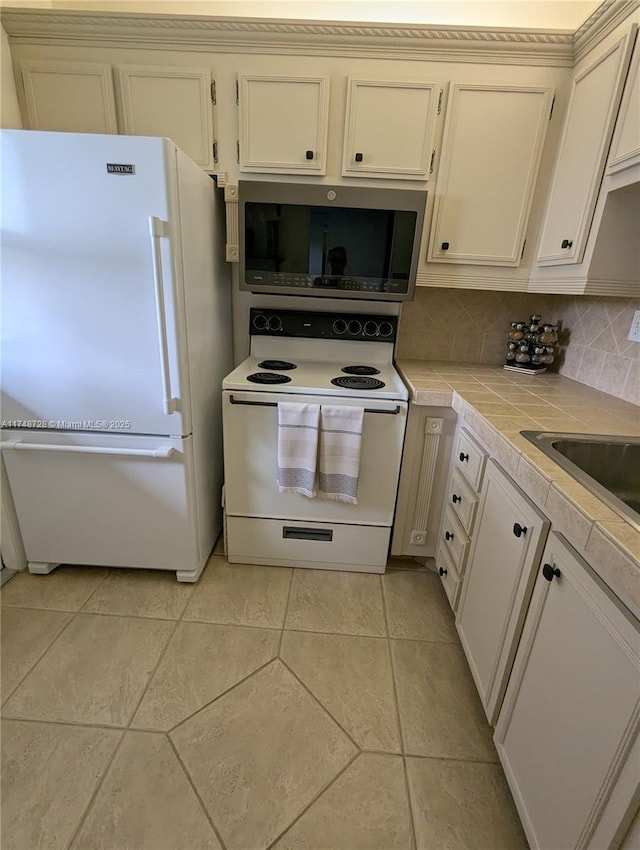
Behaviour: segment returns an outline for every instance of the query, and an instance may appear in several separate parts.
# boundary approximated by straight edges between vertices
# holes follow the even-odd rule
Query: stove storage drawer
[[[458,469],[454,469],[450,480],[448,495],[448,505],[452,506],[465,531],[470,535],[479,499],[466,482],[464,478]]]
[[[232,563],[244,563],[383,573],[385,569],[391,529],[387,527],[357,526],[315,522],[227,516],[227,544],[228,560]]]

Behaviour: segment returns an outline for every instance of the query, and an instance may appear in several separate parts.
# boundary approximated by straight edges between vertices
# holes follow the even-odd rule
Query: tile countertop
[[[528,375],[508,371],[499,366],[416,360],[400,360],[396,364],[409,389],[412,402],[419,405],[452,406],[494,457],[550,520],[553,529],[563,534],[636,617],[640,618],[640,533],[519,433],[523,430],[536,430],[640,436],[640,407],[556,374]]]

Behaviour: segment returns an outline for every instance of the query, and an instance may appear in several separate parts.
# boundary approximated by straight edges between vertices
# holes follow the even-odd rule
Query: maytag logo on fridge
[[[106,165],[108,173],[113,174],[118,174],[131,175],[135,174],[135,165],[131,164],[125,164],[107,163]]]

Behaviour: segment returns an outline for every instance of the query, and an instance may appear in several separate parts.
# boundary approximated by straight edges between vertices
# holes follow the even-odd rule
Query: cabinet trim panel
[[[626,82],[614,131],[608,163],[607,174],[612,174],[640,162],[640,40],[637,40]]]

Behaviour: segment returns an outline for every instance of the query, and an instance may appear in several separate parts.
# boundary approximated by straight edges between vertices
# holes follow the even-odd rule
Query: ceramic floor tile
[[[357,743],[363,749],[400,752],[400,744],[393,682],[387,640],[378,638],[296,632],[285,632],[280,653],[281,657]]]
[[[104,614],[113,614],[162,619],[179,619],[185,609],[194,589],[194,585],[177,581],[175,572],[154,570],[114,569],[82,608],[84,612]]]
[[[282,628],[291,576],[290,568],[235,564],[231,565],[223,557],[213,556],[195,588],[183,619],[224,624],[255,626],[267,628]]]
[[[280,662],[275,661],[172,731],[171,736],[228,850],[263,850],[279,836],[322,788],[339,773],[357,751],[340,729]]]
[[[293,579],[285,628],[312,631],[375,636],[384,636],[386,632],[379,575],[316,570],[296,570]]]
[[[406,753],[437,757],[497,761],[497,754],[493,745],[490,727],[487,722],[461,648],[456,644],[393,640],[391,642],[402,733]]]
[[[1,842],[2,850],[64,850],[68,845],[115,748],[122,733],[113,730],[93,729],[71,726],[4,720],[2,724],[2,825]]]
[[[497,765],[440,760],[408,758],[407,766],[418,850],[470,850],[529,850],[502,769]]]
[[[3,702],[10,694],[63,629],[72,615],[68,613],[41,610],[12,608],[6,607],[2,613],[0,646],[1,654],[1,685],[0,692]]]
[[[147,690],[133,721],[135,728],[152,728],[167,731],[276,656],[281,631],[197,623],[180,623]]]
[[[390,634],[392,637],[453,642],[458,642],[453,615],[439,577],[431,573],[396,572],[392,574],[387,573],[382,578]]]
[[[141,732],[129,732],[122,743],[84,823],[72,845],[72,850],[119,850],[124,847],[133,850],[221,850],[221,846],[166,735]]]
[[[63,566],[58,568],[48,575],[33,575],[25,571],[14,577],[0,592],[2,605],[30,608],[41,608],[68,611],[78,611],[104,579],[108,571],[102,568]]]
[[[127,724],[132,715],[172,629],[173,623],[160,621],[85,614],[79,614],[4,705],[6,716],[122,726]]]
[[[310,808],[276,844],[273,850],[362,850],[410,850],[412,843],[409,808],[407,799],[403,763],[400,757],[363,753]]]

